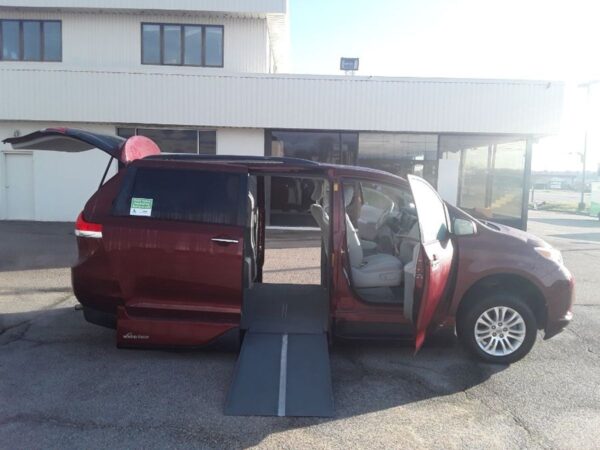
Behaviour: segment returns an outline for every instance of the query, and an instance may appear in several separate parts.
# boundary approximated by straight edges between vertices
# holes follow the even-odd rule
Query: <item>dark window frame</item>
[[[62,62],[63,57],[62,20],[21,19],[0,19],[0,62]],[[24,22],[36,22],[39,24],[40,38],[40,59],[24,59]],[[2,31],[4,22],[18,22],[19,26],[19,34],[18,38],[19,44],[19,54],[17,59],[5,59],[3,53],[3,35]],[[60,28],[59,33],[59,59],[46,59],[45,56],[45,32],[44,34],[45,23],[58,23]]]
[[[153,127],[127,126],[117,126],[115,132],[118,136],[125,137],[119,133],[119,130],[124,129],[132,129],[134,133],[133,135],[135,136],[139,135],[139,129],[146,129],[165,130],[170,131],[174,130],[176,131],[181,130],[188,131],[192,131],[196,132],[196,152],[189,154],[209,155],[213,155],[213,153],[201,153],[200,151],[202,142],[201,137],[201,133],[215,133],[215,143],[214,154],[215,156],[217,151],[216,142],[217,138],[216,134],[218,129],[206,128],[208,129],[200,128],[175,128]]]
[[[185,23],[171,23],[149,22],[142,22],[140,28],[140,47],[141,65],[148,65],[172,66],[183,67],[197,67],[220,68],[224,67],[225,52],[224,45],[224,25],[201,24]],[[176,64],[164,63],[164,26],[178,26],[180,29],[180,63]],[[196,27],[201,28],[201,64],[185,64],[185,27]],[[154,63],[144,62],[144,50],[143,37],[145,25],[153,25],[159,27],[159,63]],[[206,28],[221,28],[221,65],[206,65]]]
[[[113,202],[110,214],[114,217],[124,217],[128,219],[143,221],[161,221],[191,223],[200,225],[219,226],[227,226],[243,228],[247,226],[247,194],[249,187],[249,172],[226,171],[220,170],[215,172],[207,168],[182,167],[178,168],[168,168],[141,166],[129,166],[126,171],[125,176],[118,193]],[[136,186],[138,171],[160,171],[165,174],[168,172],[195,172],[202,176],[202,174],[207,174],[216,173],[224,175],[235,176],[240,179],[238,203],[235,215],[235,222],[210,221],[183,217],[176,217],[136,216],[130,214],[130,207]]]

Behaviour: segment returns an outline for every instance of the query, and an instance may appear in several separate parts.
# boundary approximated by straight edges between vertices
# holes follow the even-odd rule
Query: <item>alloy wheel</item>
[[[495,356],[505,356],[513,353],[520,348],[525,339],[526,333],[526,325],[522,316],[515,309],[504,306],[496,306],[486,310],[480,315],[475,324],[474,333],[475,339],[481,350],[490,355]]]

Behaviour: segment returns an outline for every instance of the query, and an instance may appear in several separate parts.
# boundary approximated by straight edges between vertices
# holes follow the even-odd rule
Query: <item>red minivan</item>
[[[89,322],[117,328],[117,344],[122,347],[199,347],[231,342],[239,346],[248,330],[263,329],[292,333],[314,328],[331,338],[412,338],[419,350],[428,334],[452,330],[471,352],[487,362],[510,363],[528,354],[540,329],[548,339],[558,333],[570,322],[575,284],[558,251],[532,234],[478,219],[444,202],[431,185],[415,175],[406,180],[384,172],[358,167],[329,165],[291,158],[161,154],[155,143],[139,135],[126,140],[73,129],[48,129],[3,141],[18,149],[80,151],[97,148],[118,160],[120,170],[90,197],[76,223],[79,258],[72,270],[72,286]],[[309,180],[313,188],[311,213],[322,231],[321,285],[282,285],[262,282],[268,185],[272,176]]]

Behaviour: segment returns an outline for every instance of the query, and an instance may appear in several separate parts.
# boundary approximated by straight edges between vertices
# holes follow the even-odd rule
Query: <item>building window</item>
[[[458,135],[440,137],[440,151],[442,158],[456,161],[456,171],[454,175],[458,182],[457,205],[478,217],[489,219],[517,227],[523,227],[523,203],[525,183],[525,168],[527,155],[526,151],[527,145],[525,138],[512,136]]]
[[[136,135],[142,135],[151,139],[158,145],[162,152],[167,153],[182,153],[212,155],[216,155],[216,130],[174,129],[135,128],[117,128],[117,134],[122,137],[127,138]]]
[[[435,187],[437,180],[438,148],[438,135],[425,134],[393,133],[366,133],[360,133],[359,142],[358,165],[386,171],[405,178],[410,173],[424,178]]]
[[[62,48],[61,25],[61,21],[17,20],[0,20],[0,60],[7,61],[53,61],[57,62],[62,60]]]
[[[272,156],[301,158],[314,161],[337,164],[355,165],[356,161],[358,148],[358,133],[354,132],[324,131],[317,131],[303,130],[299,131],[283,130],[268,130],[266,134],[266,154]],[[314,197],[319,186],[313,178],[296,178],[271,176],[267,189],[267,204],[269,212],[269,225],[286,226],[306,226],[313,227],[317,226],[310,212],[310,206],[315,202]]]
[[[166,24],[142,23],[142,64],[165,65],[178,65],[212,67],[223,67],[223,60],[224,30],[223,26]]]

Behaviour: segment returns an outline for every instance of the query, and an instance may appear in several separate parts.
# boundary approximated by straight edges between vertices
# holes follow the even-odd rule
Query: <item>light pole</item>
[[[578,207],[579,211],[585,211],[585,205],[584,196],[585,192],[586,170],[587,146],[588,134],[589,110],[590,100],[591,86],[597,83],[600,83],[600,80],[592,80],[587,82],[579,84],[579,88],[584,87],[586,88],[586,115],[585,119],[584,140],[583,153],[581,154],[582,164],[582,180],[580,201]]]

